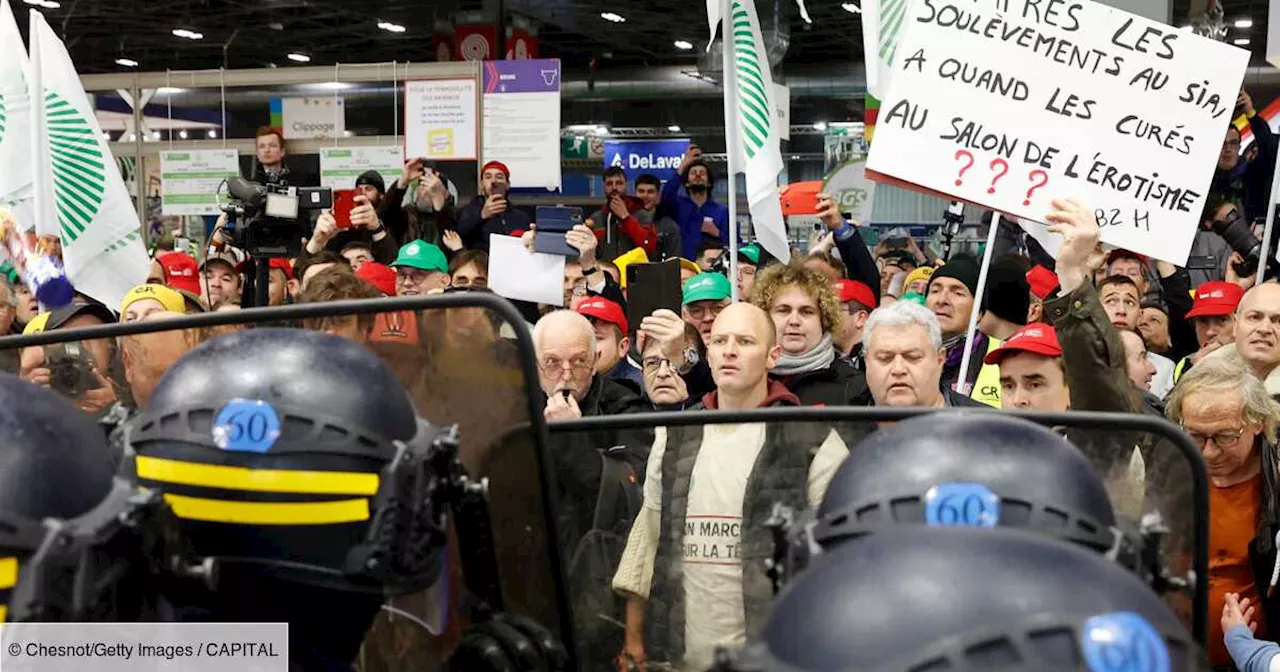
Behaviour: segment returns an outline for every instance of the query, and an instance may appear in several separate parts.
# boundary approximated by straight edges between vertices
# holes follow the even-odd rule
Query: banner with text
[[[160,152],[162,185],[161,198],[163,216],[216,215],[220,213],[217,203],[217,191],[223,181],[239,175],[238,152],[233,150],[165,151]]]
[[[561,68],[559,59],[485,61],[483,73],[483,162],[502,161],[510,170],[510,185],[516,188],[542,188],[557,191],[561,186],[560,137],[560,98]]]
[[[1181,265],[1186,262],[1248,60],[1248,52],[1087,0],[917,0],[908,12],[896,55],[888,98],[881,104],[874,145],[867,164],[875,179],[895,178],[909,188],[923,188],[1040,223],[1050,211],[1052,198],[1073,197],[1096,211],[1105,242]]]
[[[363,147],[320,148],[321,186],[334,189],[354,189],[356,177],[369,170],[376,170],[382,177],[388,188],[402,175],[404,162],[401,146],[370,146]]]
[[[405,156],[426,158],[430,160],[477,160],[478,94],[476,80],[469,78],[407,81],[405,87]]]
[[[609,140],[605,141],[604,162],[605,167],[623,167],[633,188],[636,177],[645,174],[650,174],[665,182],[676,178],[676,173],[691,143],[689,139],[665,140]]]

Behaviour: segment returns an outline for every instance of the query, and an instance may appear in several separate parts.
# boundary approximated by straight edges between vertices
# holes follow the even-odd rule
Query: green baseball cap
[[[707,300],[720,301],[731,297],[731,286],[727,277],[723,274],[706,272],[695,276],[686,281],[682,287],[683,297],[682,305],[688,305],[695,302]]]
[[[427,271],[434,271],[442,273],[448,273],[448,262],[443,252],[438,246],[419,240],[414,240],[401,247],[392,267],[404,266]]]
[[[759,265],[761,248],[755,243],[751,243],[738,248],[738,255],[748,260],[754,265]]]

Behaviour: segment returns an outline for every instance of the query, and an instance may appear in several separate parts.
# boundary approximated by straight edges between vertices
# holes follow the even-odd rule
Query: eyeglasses
[[[577,357],[567,360],[556,357],[545,357],[539,361],[539,367],[543,374],[549,376],[553,376],[562,375],[566,369],[576,375],[580,375],[590,370],[593,365],[586,357]]]
[[[649,375],[654,375],[661,372],[662,367],[665,366],[671,371],[675,371],[670,362],[666,357],[648,357],[643,360],[642,367],[644,374]]]
[[[1205,435],[1201,433],[1189,430],[1184,426],[1181,427],[1189,436],[1194,444],[1202,448],[1206,446],[1207,442],[1211,441],[1220,448],[1226,449],[1235,446],[1239,441],[1245,431],[1245,427],[1241,427],[1237,430],[1230,430],[1221,432],[1211,435]]]
[[[727,307],[726,303],[721,302],[709,305],[702,305],[692,304],[685,306],[685,309],[694,320],[703,320],[709,311],[710,316],[716,317]]]

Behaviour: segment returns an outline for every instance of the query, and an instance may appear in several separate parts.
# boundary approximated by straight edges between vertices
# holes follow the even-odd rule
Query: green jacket
[[[1069,294],[1055,298],[1045,304],[1045,313],[1054,325],[1063,354],[1063,361],[1072,411],[1142,413],[1142,394],[1127,376],[1124,347],[1118,331],[1111,323],[1092,284],[1087,282]],[[1136,522],[1143,513],[1148,453],[1152,450],[1149,438],[1134,432],[1116,432],[1105,427],[1092,428],[1070,428],[1064,435],[1089,458],[1103,477],[1116,514]]]

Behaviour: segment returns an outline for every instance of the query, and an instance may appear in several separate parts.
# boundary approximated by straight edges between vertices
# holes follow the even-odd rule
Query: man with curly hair
[[[752,302],[770,315],[776,328],[777,340],[782,352],[779,362],[771,371],[771,376],[780,381],[806,405],[829,406],[853,405],[866,391],[865,376],[845,357],[839,353],[833,343],[833,334],[839,331],[842,319],[842,307],[829,279],[821,273],[798,263],[776,264],[758,274],[752,296]]]

